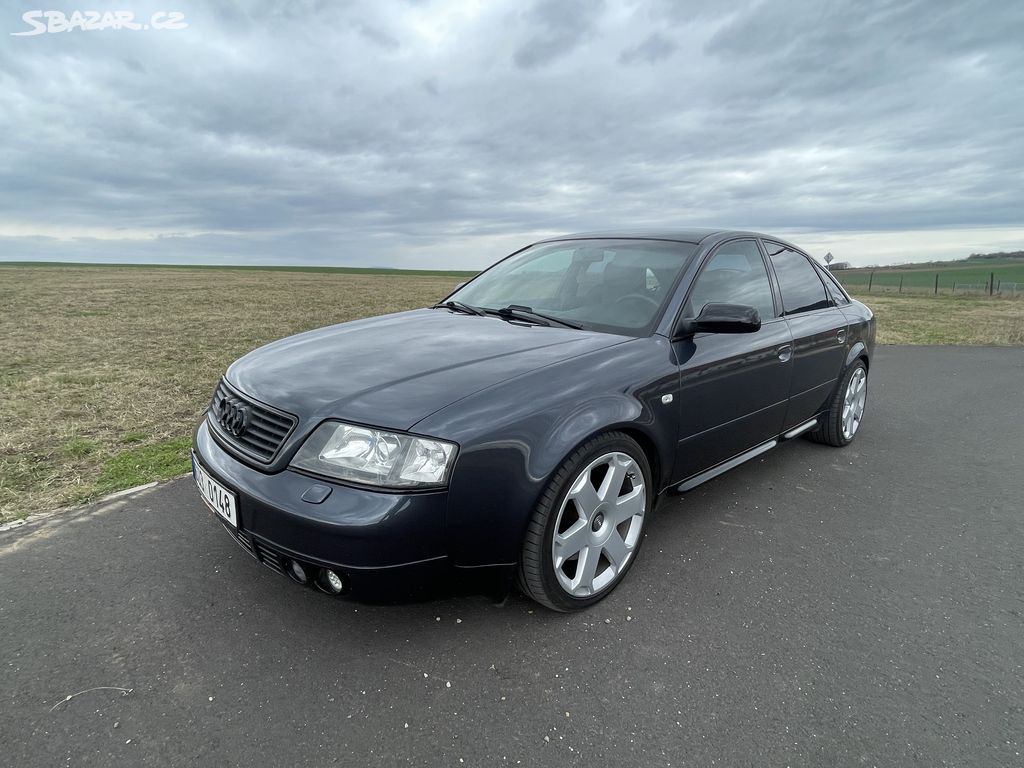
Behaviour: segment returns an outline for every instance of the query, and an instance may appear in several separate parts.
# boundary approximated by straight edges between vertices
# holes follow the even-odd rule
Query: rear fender
[[[859,340],[852,345],[847,355],[843,370],[844,372],[860,357],[868,358],[868,353],[866,344],[863,341]]]

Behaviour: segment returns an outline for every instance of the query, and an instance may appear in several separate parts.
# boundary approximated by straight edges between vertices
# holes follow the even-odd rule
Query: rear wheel
[[[858,359],[846,372],[830,403],[828,412],[822,417],[818,427],[809,433],[809,437],[817,442],[839,447],[849,444],[855,437],[865,414],[867,389],[867,369],[863,361]]]
[[[569,611],[587,607],[607,596],[622,579],[635,560],[642,541],[644,520],[653,502],[649,464],[640,446],[625,434],[613,432],[592,439],[572,453],[560,467],[545,492],[530,521],[524,542],[519,573],[519,585],[526,595],[554,610]]]

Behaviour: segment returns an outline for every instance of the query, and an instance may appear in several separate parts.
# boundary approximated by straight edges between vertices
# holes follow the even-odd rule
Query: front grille
[[[208,413],[210,421],[219,437],[230,447],[246,456],[262,463],[270,463],[296,424],[295,417],[256,402],[238,392],[221,380],[212,398]]]

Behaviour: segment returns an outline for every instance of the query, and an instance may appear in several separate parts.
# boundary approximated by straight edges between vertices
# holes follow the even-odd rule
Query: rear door
[[[764,245],[777,280],[783,307],[783,315],[793,336],[793,367],[784,429],[789,429],[804,423],[824,409],[841,373],[847,350],[848,320],[836,306],[811,261],[805,254],[778,243],[763,240]]]
[[[714,466],[780,434],[790,387],[791,334],[776,305],[766,264],[755,239],[739,239],[719,245],[706,260],[693,283],[683,309],[683,317],[696,317],[707,302],[753,305],[760,313],[763,326],[755,333],[700,333],[672,344],[680,367],[679,436],[674,474],[679,481]]]

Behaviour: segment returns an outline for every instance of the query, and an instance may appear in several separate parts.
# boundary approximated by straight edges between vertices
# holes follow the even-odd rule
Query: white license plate
[[[192,458],[193,477],[204,500],[212,510],[232,526],[237,528],[237,500],[236,495],[212,478],[203,468],[193,453]]]

